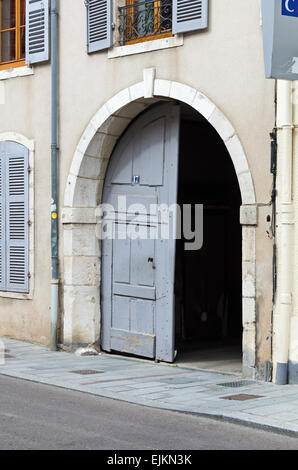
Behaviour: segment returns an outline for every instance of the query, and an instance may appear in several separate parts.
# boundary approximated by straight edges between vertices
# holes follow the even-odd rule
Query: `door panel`
[[[141,174],[140,185],[157,186],[163,186],[164,163],[165,119],[163,117],[150,123],[143,128],[142,135],[138,142],[139,145],[136,146],[136,150],[139,154],[140,158],[134,160],[133,170],[135,175]]]
[[[113,218],[113,240],[102,240],[102,348],[107,351],[114,350],[171,362],[174,356],[174,282],[175,240],[162,240],[158,237],[160,226],[156,209],[148,217],[150,205],[177,203],[177,181],[179,130],[179,106],[172,104],[163,104],[152,109],[136,120],[120,140],[111,158],[104,186],[103,203],[112,204],[116,211],[115,221]],[[131,236],[120,240],[116,235],[128,229]],[[125,204],[118,207],[118,197],[126,198]],[[142,204],[144,209],[134,204]],[[142,238],[137,237],[142,232]]]

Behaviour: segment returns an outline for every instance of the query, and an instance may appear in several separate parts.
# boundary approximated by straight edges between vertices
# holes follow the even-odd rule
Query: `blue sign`
[[[297,17],[298,19],[298,0],[282,0],[282,15],[287,16]]]
[[[134,175],[133,178],[133,182],[132,180],[133,184],[140,184],[140,176]]]
[[[262,16],[264,53],[266,77],[270,78],[290,80],[298,80],[298,0],[262,0]]]

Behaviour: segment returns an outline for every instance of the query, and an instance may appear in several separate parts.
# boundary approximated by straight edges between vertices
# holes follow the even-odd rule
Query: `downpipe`
[[[293,129],[292,90],[292,83],[288,81],[278,81],[277,119],[278,139],[278,160],[280,163],[280,196],[279,201],[280,223],[280,238],[277,255],[279,259],[278,263],[280,272],[278,277],[279,285],[277,286],[278,292],[276,306],[275,343],[275,384],[284,385],[288,383],[289,345],[290,337],[290,319],[292,311],[292,243],[293,215],[292,187]]]
[[[51,0],[51,266],[52,270],[51,291],[51,320],[50,343],[50,348],[53,352],[57,350],[57,332],[59,301],[59,276],[58,253],[58,222],[57,199],[57,170],[58,142],[57,120],[58,113],[57,106],[57,25],[58,21],[57,0]]]

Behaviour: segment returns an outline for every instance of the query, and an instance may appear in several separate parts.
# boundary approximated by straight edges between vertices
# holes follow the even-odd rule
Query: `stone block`
[[[236,173],[239,174],[245,172],[249,170],[248,165],[244,151],[238,136],[234,135],[233,137],[226,142],[226,146],[229,152],[233,162]]]
[[[87,224],[81,225],[77,224],[75,225],[69,225],[65,227],[64,234],[64,256],[94,256],[99,257],[100,254],[99,243],[96,237],[95,229],[97,224]]]
[[[106,105],[103,105],[97,112],[91,120],[92,126],[95,130],[98,130],[103,124],[110,116],[111,114]]]
[[[70,286],[64,286],[64,343],[69,344],[75,343],[84,344],[91,344],[98,340],[100,332],[100,318],[99,295],[99,291],[98,287],[82,286],[78,286],[74,287]]]
[[[146,105],[147,104],[134,101],[126,106],[116,113],[117,116],[132,119],[136,117],[139,114],[146,109]]]
[[[195,89],[180,83],[174,82],[172,82],[171,85],[170,93],[170,97],[177,99],[184,103],[190,104],[191,106],[193,102],[197,92]]]
[[[102,132],[97,132],[94,136],[89,145],[86,151],[86,155],[96,158],[108,158],[111,154],[117,141],[117,136],[108,135]]]
[[[243,335],[243,366],[247,368],[254,368],[255,366],[255,353],[256,339],[256,335],[255,328],[244,328]]]
[[[96,206],[98,191],[99,181],[85,178],[78,177],[76,180],[76,184],[73,201],[73,205],[77,207],[94,207]]]
[[[248,261],[255,262],[256,258],[256,230],[254,226],[248,226],[244,225],[242,228],[242,257],[243,261]]]
[[[169,97],[170,96],[171,82],[167,80],[162,80],[156,79],[154,85],[154,95],[157,96]]]
[[[198,92],[195,97],[193,101],[192,106],[204,117],[208,120],[214,111],[215,109],[215,105],[206,97],[201,93]]]
[[[130,94],[131,98],[131,101],[135,101],[136,100],[144,97],[144,83],[143,81],[131,86],[129,89]]]
[[[102,132],[111,135],[115,137],[119,137],[124,131],[131,121],[130,119],[122,117],[116,116],[110,116],[100,128],[100,132]]]
[[[258,207],[255,205],[242,205],[240,209],[240,223],[243,225],[252,225],[257,226],[258,224]]]
[[[255,192],[252,177],[250,171],[249,171],[239,174],[238,175],[238,180],[241,192],[242,201],[243,205],[251,205],[255,204]]]
[[[251,297],[255,298],[256,292],[256,281],[255,262],[245,261],[242,264],[242,274],[243,292],[243,296],[246,297]]]
[[[144,98],[153,98],[154,94],[154,82],[156,73],[156,69],[154,68],[147,68],[143,70],[144,86]]]
[[[95,208],[91,207],[89,208],[64,208],[62,212],[62,223],[65,224],[92,224],[96,223],[96,221]]]
[[[84,178],[96,179],[99,178],[104,178],[106,170],[109,160],[108,158],[95,158],[87,156],[85,156],[82,162],[78,176]]]
[[[214,127],[224,142],[225,142],[229,139],[235,134],[235,130],[231,124],[227,119],[221,112],[219,109],[215,108],[214,112],[212,114],[209,119],[210,124]]]
[[[98,286],[100,282],[100,261],[99,257],[93,256],[70,256],[72,257],[64,256],[64,280],[66,285],[81,286],[79,285],[92,286]]]
[[[108,110],[110,115],[111,115],[115,113],[128,104],[131,100],[131,99],[128,87],[115,95],[106,103],[106,107]]]
[[[243,324],[244,328],[248,327],[248,325],[254,325],[256,321],[256,302],[255,298],[253,298],[243,297],[242,301],[243,309]]]

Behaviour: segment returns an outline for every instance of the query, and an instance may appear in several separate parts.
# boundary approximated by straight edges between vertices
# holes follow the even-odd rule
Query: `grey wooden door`
[[[170,204],[176,203],[177,196],[179,130],[180,110],[178,105],[169,103],[156,106],[141,116],[133,123],[120,140],[111,158],[106,177],[103,195],[103,203],[110,204],[116,209],[116,215],[113,219],[107,210],[104,219],[104,223],[110,216],[114,237],[102,240],[102,270],[101,315],[102,319],[101,340],[102,348],[107,351],[119,351],[170,362],[174,360],[174,288],[175,240],[172,236],[168,239],[161,238],[161,221],[157,211],[152,210],[152,205]],[[142,232],[142,237],[125,236],[128,226],[135,233]],[[170,212],[169,220],[162,223],[172,225],[174,214]]]

